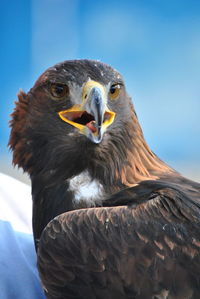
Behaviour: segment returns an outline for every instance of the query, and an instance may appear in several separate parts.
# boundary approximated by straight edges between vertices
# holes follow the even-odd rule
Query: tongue
[[[91,133],[95,133],[97,130],[95,126],[95,121],[90,121],[90,122],[85,125],[93,132]]]

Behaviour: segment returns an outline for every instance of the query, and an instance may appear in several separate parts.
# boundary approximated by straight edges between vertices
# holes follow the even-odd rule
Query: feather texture
[[[181,191],[167,187],[143,197],[143,203],[134,205],[85,209],[65,213],[57,217],[48,224],[43,233],[40,244],[38,255],[38,263],[43,284],[48,291],[47,297],[52,298],[157,298],[196,298],[200,297],[199,278],[200,273],[199,266],[200,259],[199,250],[200,243],[199,224],[200,209],[198,204],[190,201]]]

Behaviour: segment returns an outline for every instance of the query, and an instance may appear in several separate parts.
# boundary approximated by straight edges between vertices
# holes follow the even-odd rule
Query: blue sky
[[[1,46],[0,54],[1,60],[1,97],[0,101],[1,109],[1,129],[0,133],[1,147],[1,155],[7,153],[6,145],[9,133],[8,125],[9,115],[13,108],[13,102],[19,89],[29,90],[39,75],[48,67],[60,61],[77,58],[87,58],[98,59],[112,65],[122,73],[126,81],[129,94],[131,95],[148,143],[159,156],[175,167],[177,162],[193,161],[200,164],[200,122],[199,118],[200,108],[200,1],[188,0],[167,0],[109,1],[32,0],[13,1],[4,1],[0,2]]]

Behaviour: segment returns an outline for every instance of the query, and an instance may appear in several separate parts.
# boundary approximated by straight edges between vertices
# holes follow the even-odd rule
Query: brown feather
[[[175,171],[158,158],[150,149],[145,141],[141,128],[136,116],[133,111],[132,114],[131,123],[128,123],[129,127],[128,131],[132,134],[130,138],[132,145],[131,150],[127,150],[127,164],[123,168],[121,172],[121,179],[123,184],[130,187],[133,186],[139,182],[145,180],[158,179],[164,175],[175,173]],[[132,106],[132,112],[134,109]],[[134,131],[133,129],[134,126]]]
[[[18,101],[14,103],[16,106],[13,113],[11,115],[12,120],[10,121],[10,125],[12,128],[10,136],[9,145],[10,147],[13,151],[13,164],[23,168],[24,170],[29,172],[29,168],[28,170],[26,166],[27,166],[30,159],[31,155],[28,150],[28,136],[25,134],[27,121],[28,108],[29,102],[28,104],[29,99],[25,92],[21,90],[18,94]]]
[[[149,207],[132,209],[128,207],[95,208],[69,212],[59,216],[49,223],[43,233],[38,254],[38,263],[42,280],[48,291],[49,298],[66,293],[74,285],[78,286],[73,290],[73,294],[82,298],[117,298],[129,298],[128,294],[132,294],[130,298],[156,298],[165,294],[166,298],[196,298],[200,291],[195,291],[193,275],[197,277],[200,273],[199,267],[200,255],[196,249],[185,242],[184,231],[187,227],[188,233],[196,234],[198,227],[191,228],[189,220],[184,228],[176,225],[176,229],[183,238],[178,244],[174,240],[176,234],[173,228],[176,223],[172,224],[166,220],[168,227],[164,234],[157,225],[162,225],[162,197],[157,197],[158,205],[153,207],[149,201]],[[60,282],[57,282],[55,289],[52,276],[58,268],[58,262],[61,271]],[[61,255],[65,250],[75,257],[72,261],[68,260],[67,255]],[[74,280],[69,279],[64,275],[65,269],[73,274]],[[154,209],[155,216],[148,218],[149,209]],[[103,285],[101,285],[102,278],[94,273],[100,273],[104,279]],[[191,266],[187,266],[186,255],[190,260]],[[53,235],[56,228],[56,239]],[[47,260],[50,266],[45,267]],[[80,281],[85,276],[85,282]],[[156,224],[158,218],[161,222]],[[106,297],[101,297],[103,292]],[[43,239],[48,241],[44,244]],[[101,288],[97,289],[100,283]],[[58,229],[59,225],[63,229]],[[51,257],[48,256],[51,251]]]

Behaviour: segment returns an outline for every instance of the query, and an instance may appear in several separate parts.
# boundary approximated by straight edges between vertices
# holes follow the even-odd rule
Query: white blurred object
[[[0,173],[0,218],[2,220],[10,222],[14,230],[21,232],[26,233],[32,234],[32,206],[31,191],[31,187],[15,179],[4,174]]]
[[[32,212],[31,187],[7,175],[0,173],[0,251],[0,299],[12,299],[16,298],[25,299],[44,299],[45,297],[41,287],[36,264],[36,255],[33,240],[31,218],[32,220]]]

